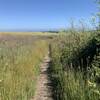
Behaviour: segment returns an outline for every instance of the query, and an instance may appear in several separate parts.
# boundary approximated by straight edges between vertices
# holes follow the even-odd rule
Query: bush
[[[55,90],[54,96],[56,100],[98,100],[100,99],[100,95],[99,88],[96,83],[92,82],[94,83],[91,82],[91,77],[92,71],[91,73],[92,68],[91,67],[92,61],[96,53],[96,45],[94,37],[95,36],[88,32],[86,33],[75,33],[63,35],[58,36],[56,39],[55,38],[51,45],[51,56],[52,60],[51,65],[51,71],[52,75],[51,78],[54,84],[54,92]]]

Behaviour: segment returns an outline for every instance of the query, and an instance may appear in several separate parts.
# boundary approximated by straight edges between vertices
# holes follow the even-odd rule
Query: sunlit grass
[[[21,36],[26,35],[41,35],[39,36],[43,35],[41,36],[48,35],[57,35],[57,33],[44,32],[0,32],[0,35],[23,35]]]
[[[46,40],[41,40],[41,39],[36,41],[28,39],[29,40],[25,39],[27,40],[17,42],[13,40],[9,43],[8,42],[10,41],[1,41],[0,44],[0,100],[29,100],[29,98],[33,96],[35,91],[35,86],[37,78],[37,77],[39,74],[39,67],[41,62],[48,50],[48,42],[47,44]],[[13,46],[9,44],[11,43],[15,42]],[[26,43],[29,42],[28,44]]]

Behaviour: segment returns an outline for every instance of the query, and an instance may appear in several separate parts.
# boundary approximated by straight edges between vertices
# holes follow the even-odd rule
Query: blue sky
[[[77,21],[77,20],[81,19],[85,19],[86,22],[89,22],[89,18],[91,17],[92,13],[95,13],[96,11],[96,5],[94,4],[94,0],[0,0],[0,30],[10,30],[25,29],[29,30],[40,29],[48,29],[61,28],[68,27],[69,25],[70,19],[72,18]]]

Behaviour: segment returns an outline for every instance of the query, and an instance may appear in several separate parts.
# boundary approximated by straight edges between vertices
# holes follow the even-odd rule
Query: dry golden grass
[[[10,35],[56,35],[58,33],[54,33],[44,32],[0,32],[0,35],[7,35],[5,34]]]
[[[16,38],[15,34],[14,37],[7,37],[3,36],[3,38],[0,38],[0,100],[27,100],[34,95],[35,86],[37,77],[39,73],[39,66],[41,62],[48,50],[48,44],[46,39],[41,38],[37,38],[31,37],[31,34],[28,38],[27,36],[20,37],[20,35]],[[11,33],[10,35],[12,36]]]

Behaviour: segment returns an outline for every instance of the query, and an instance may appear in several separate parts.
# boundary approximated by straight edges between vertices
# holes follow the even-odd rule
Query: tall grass
[[[54,96],[55,100],[99,100],[100,98],[100,90],[99,86],[95,83],[92,83],[91,80],[91,69],[92,71],[91,64],[91,58],[93,59],[91,55],[95,53],[95,46],[94,34],[92,34],[89,32],[80,33],[82,32],[78,33],[72,33],[65,35],[63,34],[59,36],[55,39],[51,45],[51,56],[52,60],[51,65],[51,74],[52,72],[51,78],[54,84]]]
[[[25,37],[25,40],[24,38],[20,40],[16,39],[16,40],[11,38],[10,40],[1,40],[0,43],[0,100],[27,100],[34,95],[36,80],[39,73],[39,66],[44,56],[47,52],[49,50],[47,50],[48,48],[46,40],[39,39],[35,40],[30,38]]]

